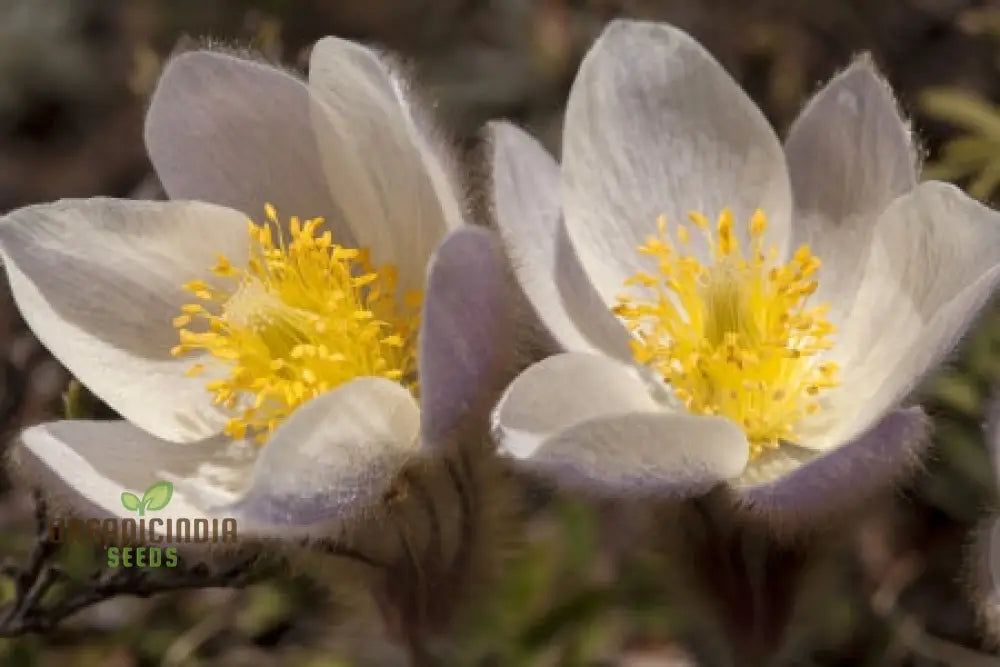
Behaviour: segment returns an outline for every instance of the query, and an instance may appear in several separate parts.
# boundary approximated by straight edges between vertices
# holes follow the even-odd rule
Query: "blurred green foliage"
[[[920,110],[930,118],[953,126],[960,134],[944,141],[938,151],[937,159],[924,166],[924,177],[928,179],[945,180],[963,184],[970,195],[984,201],[989,200],[1000,185],[1000,107],[990,101],[977,91],[947,86],[927,87],[921,92],[919,102]],[[984,35],[993,40],[1000,40],[1000,9],[969,10],[961,16],[962,27],[971,34]]]
[[[946,180],[966,183],[966,188],[970,195],[981,200],[988,200],[1000,184],[1000,107],[990,103],[974,93],[950,88],[935,88],[924,91],[920,99],[922,111],[932,118],[952,124],[961,130],[962,134],[943,143],[937,160],[925,166],[924,177],[929,179]]]

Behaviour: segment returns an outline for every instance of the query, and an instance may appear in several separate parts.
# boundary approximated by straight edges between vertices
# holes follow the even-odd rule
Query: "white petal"
[[[145,140],[152,162],[169,196],[174,199],[195,199],[232,207],[261,222],[266,202],[274,205],[282,217],[326,218],[339,243],[355,246],[349,230],[342,222],[342,212],[332,201],[312,128],[310,91],[303,81],[275,67],[218,52],[196,51],[179,55],[169,61],[154,92],[146,119]]]
[[[517,377],[504,393],[493,414],[493,427],[501,448],[516,458],[530,458],[546,438],[577,423],[596,417],[629,412],[655,411],[663,408],[636,370],[611,358],[593,354],[572,352],[555,355],[531,366]]]
[[[505,259],[495,235],[483,229],[469,226],[452,232],[439,247],[430,263],[419,338],[420,350],[419,354],[423,439],[426,445],[437,446],[470,418],[483,421],[513,373],[513,346],[516,334]]]
[[[415,453],[420,414],[410,394],[398,384],[379,378],[359,378],[300,407],[264,446],[218,437],[194,444],[180,445],[161,440],[127,423],[75,420],[50,423],[27,429],[22,436],[25,447],[25,471],[71,510],[85,516],[136,517],[120,504],[123,490],[140,494],[155,481],[170,481],[175,488],[168,506],[155,514],[159,518],[236,517],[240,535],[281,536],[307,532],[310,526],[349,519],[367,511],[385,493],[402,464]]]
[[[842,364],[841,386],[824,393],[825,408],[799,425],[804,446],[824,449],[849,441],[872,425],[904,398],[914,385],[950,351],[1000,282],[1000,215],[970,199],[954,186],[928,181],[894,202],[879,220],[857,298],[829,357]]]
[[[563,147],[564,204],[568,234],[584,267],[606,304],[613,304],[625,278],[648,266],[635,249],[655,230],[657,217],[665,214],[671,223],[686,221],[688,210],[699,210],[711,218],[729,206],[739,223],[738,232],[745,239],[746,223],[756,207],[763,208],[770,219],[770,241],[782,248],[787,240],[791,203],[790,187],[781,146],[763,115],[717,62],[687,34],[663,24],[616,21],[611,23],[584,59],[568,100]],[[707,248],[699,234],[692,234],[691,251],[704,255]]]
[[[420,413],[412,395],[400,385],[382,378],[361,377],[319,396],[299,408],[274,433],[261,452],[246,494],[232,505],[214,508],[215,512],[247,521],[251,525],[306,526],[332,520],[342,520],[367,511],[388,491],[397,472],[418,450]]]
[[[197,202],[143,202],[103,199],[69,200],[21,209],[0,220],[0,247],[16,303],[33,332],[61,363],[122,416],[161,438],[180,441],[198,440],[220,430],[224,415],[212,407],[203,381],[184,377],[184,372],[199,358],[172,359],[169,350],[179,342],[172,320],[193,297],[180,288],[190,280],[207,278],[221,253],[237,264],[246,262],[248,247],[245,218],[234,210]]]
[[[602,352],[623,360],[630,360],[627,332],[606,306],[589,282],[570,243],[563,226],[559,167],[543,147],[531,136],[509,123],[495,122],[489,126],[493,147],[492,178],[494,208],[500,231],[511,257],[516,276],[538,316],[558,343],[568,350]]]
[[[911,190],[917,184],[917,154],[907,125],[901,117],[890,88],[878,74],[869,58],[863,57],[829,82],[810,102],[792,126],[786,148],[795,204],[792,247],[808,243],[823,263],[816,300],[832,302],[832,315],[838,322],[848,312],[860,281],[877,218],[895,198]]]
[[[236,493],[247,485],[257,451],[253,445],[218,437],[197,443],[182,445],[161,440],[125,421],[97,421],[73,420],[42,424],[25,430],[21,437],[25,448],[19,452],[25,472],[69,509],[84,517],[107,517],[136,518],[136,513],[123,508],[121,494],[128,491],[140,496],[153,482],[170,481],[175,484],[173,496],[165,508],[155,513],[158,518],[203,518],[212,514],[189,493],[188,489],[209,489],[220,495]]]
[[[732,421],[719,417],[707,417],[661,411],[606,415],[577,423],[547,439],[521,465],[549,476],[559,483],[573,488],[615,493],[639,493],[652,492],[670,495],[684,495],[704,492],[717,483],[740,474],[747,462],[748,446],[742,432]]]
[[[745,485],[737,489],[742,503],[771,521],[787,527],[809,520],[815,521],[865,502],[876,492],[893,484],[906,473],[914,469],[919,460],[919,455],[929,443],[930,421],[919,407],[891,412],[874,427],[850,443],[824,455],[790,445],[752,462],[739,482]]]
[[[407,102],[402,97],[401,84],[373,51],[349,41],[330,37],[320,40],[312,49],[309,84],[314,97],[313,122],[331,192],[360,244],[371,249],[376,263],[391,262],[398,264],[402,289],[420,289],[423,284],[427,260],[447,230],[463,223],[457,199],[438,157],[430,152],[426,139],[418,132]]]

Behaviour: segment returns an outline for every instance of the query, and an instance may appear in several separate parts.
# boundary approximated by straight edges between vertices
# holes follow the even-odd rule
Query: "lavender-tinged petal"
[[[859,284],[878,216],[897,197],[909,192],[917,183],[917,152],[908,126],[901,116],[890,87],[878,73],[869,57],[862,57],[833,79],[813,97],[793,125],[785,146],[795,206],[795,223],[792,228],[792,248],[808,243],[824,264],[815,300],[832,304],[831,315],[838,323],[849,311]]]
[[[498,402],[492,416],[494,436],[503,452],[516,458],[530,458],[541,443],[563,430],[590,419],[615,414],[659,410],[661,406],[635,367],[602,355],[577,352],[571,352],[551,356],[529,367],[515,378]]]
[[[855,439],[900,403],[919,381],[949,354],[1000,285],[1000,214],[973,200],[954,185],[926,181],[892,203],[879,219],[852,312],[834,336],[834,345],[825,358],[840,365],[840,384],[818,397],[823,409],[806,417],[796,426],[804,445],[812,449],[828,450]]]
[[[559,166],[540,144],[528,134],[509,123],[496,122],[489,125],[493,154],[492,186],[493,204],[499,230],[512,260],[515,275],[539,318],[556,341],[566,350],[603,352],[624,360],[630,360],[627,332],[606,306],[590,283],[567,237],[562,215]]]
[[[519,466],[542,475],[567,488],[602,495],[654,495],[666,497],[679,497],[703,493],[715,485],[740,474],[747,462],[748,446],[742,431],[732,422],[720,417],[706,417],[665,411],[661,412],[636,412],[602,416],[577,423],[541,442],[527,458],[515,459]]]
[[[409,392],[399,384],[382,378],[361,377],[319,396],[300,407],[276,430],[262,449],[246,492],[237,501],[211,507],[214,513],[234,516],[263,533],[289,531],[349,520],[370,511],[390,488],[400,470],[417,452],[420,417],[418,407]]]
[[[170,198],[192,199],[230,206],[259,221],[264,217],[264,203],[272,203],[283,216],[325,217],[339,244],[356,246],[350,229],[342,222],[342,211],[331,198],[311,121],[311,95],[306,82],[274,66],[219,52],[195,51],[174,56],[167,64],[152,97],[146,119],[145,140],[153,164]]]
[[[436,251],[428,270],[428,287],[423,308],[419,354],[423,437],[426,444],[433,447],[440,444],[469,418],[485,423],[486,415],[512,374],[512,359],[515,331],[509,291],[507,266],[498,241],[492,233],[480,228],[469,227],[451,233]]]
[[[128,491],[140,496],[153,482],[170,481],[176,486],[168,506],[156,512],[156,518],[191,519],[213,516],[211,510],[199,501],[202,497],[232,498],[245,487],[255,461],[256,449],[252,444],[216,437],[196,443],[180,445],[159,439],[125,421],[101,421],[74,420],[45,423],[25,430],[21,437],[24,446],[14,453],[23,474],[47,492],[58,506],[83,517],[136,518],[136,514],[122,506],[121,493]]]
[[[820,456],[803,449],[800,464],[791,471],[786,471],[777,479],[735,489],[741,504],[779,525],[789,526],[815,520],[862,503],[878,491],[895,483],[919,463],[919,456],[929,443],[931,422],[919,407],[893,411],[872,429],[852,442]],[[754,480],[761,473],[753,467],[760,464],[752,461],[744,480]]]
[[[393,263],[398,267],[401,290],[422,289],[428,259],[446,232],[463,224],[459,200],[440,155],[430,149],[430,139],[418,130],[408,101],[402,96],[403,83],[376,52],[349,40],[327,37],[316,43],[310,57],[309,86],[313,96],[312,121],[330,191],[359,244],[370,249],[374,263]]]
[[[193,297],[181,285],[196,279],[215,280],[210,271],[221,253],[235,263],[246,262],[248,247],[245,220],[237,211],[199,202],[143,202],[97,198],[86,200],[67,200],[20,209],[0,219],[0,249],[15,301],[35,335],[85,385],[124,417],[161,438],[178,441],[196,441],[221,431],[226,416],[212,405],[203,379],[187,378],[185,373],[194,363],[206,360],[197,355],[175,358],[170,351],[179,341],[172,320]]]
[[[568,99],[563,142],[563,199],[567,232],[587,274],[607,305],[614,304],[625,279],[649,264],[635,249],[656,231],[657,218],[663,214],[671,225],[686,222],[688,212],[696,209],[713,218],[728,206],[738,221],[748,221],[755,209],[762,207],[769,217],[768,242],[782,248],[787,244],[791,217],[791,190],[782,148],[765,117],[718,62],[688,34],[664,24],[618,20],[611,23],[584,58]],[[697,234],[692,234],[688,249],[703,260],[710,258],[708,244]],[[735,228],[736,235],[746,241],[746,222]]]

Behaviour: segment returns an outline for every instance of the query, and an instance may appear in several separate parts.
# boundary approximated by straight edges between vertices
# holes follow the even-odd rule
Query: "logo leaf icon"
[[[130,511],[136,511],[139,509],[140,499],[134,494],[126,491],[121,494],[121,501],[123,506]]]
[[[141,516],[145,510],[161,510],[170,502],[173,491],[173,487],[172,482],[162,481],[153,484],[144,493],[141,501],[140,512]]]

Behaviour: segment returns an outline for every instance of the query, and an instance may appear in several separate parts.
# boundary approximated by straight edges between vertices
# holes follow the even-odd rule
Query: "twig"
[[[49,631],[66,618],[90,606],[117,596],[149,597],[160,593],[179,590],[216,587],[239,588],[266,575],[261,572],[251,575],[249,567],[258,557],[254,554],[242,558],[213,573],[206,563],[199,563],[186,570],[173,569],[155,576],[154,572],[140,569],[98,570],[84,587],[50,604],[44,604],[45,594],[57,583],[71,583],[65,572],[54,562],[60,547],[49,536],[46,507],[40,495],[35,493],[36,543],[26,565],[22,567],[7,562],[0,573],[13,579],[15,586],[15,599],[4,609],[0,610],[0,637],[10,637],[23,634]]]
[[[350,547],[343,543],[330,540],[318,540],[311,543],[313,549],[320,552],[335,556],[346,558],[376,569],[385,570],[389,569],[389,565],[356,549]],[[300,545],[305,546],[310,544],[310,540],[302,540]]]

